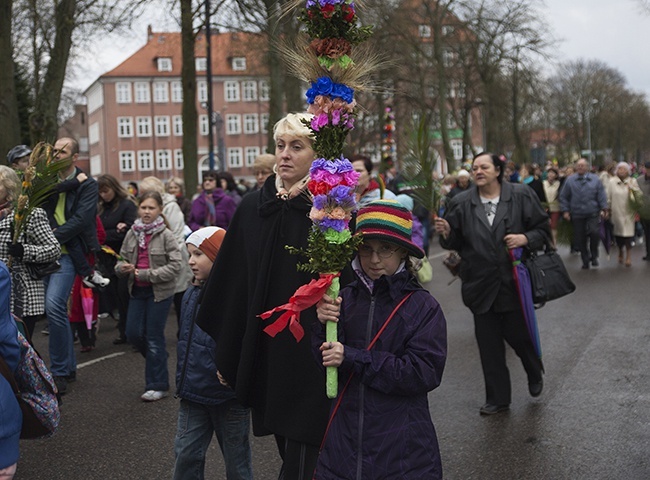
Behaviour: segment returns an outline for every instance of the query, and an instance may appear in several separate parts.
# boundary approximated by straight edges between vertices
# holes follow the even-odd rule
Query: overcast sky
[[[551,29],[550,34],[559,41],[556,56],[558,61],[585,59],[597,59],[618,70],[624,75],[631,89],[644,93],[650,99],[650,27],[650,14],[643,13],[637,0],[545,0],[546,5],[541,11]],[[152,23],[154,31],[179,30],[159,9],[136,24],[132,37],[106,37],[81,55],[79,65],[72,73],[71,84],[83,91],[103,73],[117,66],[146,42],[146,24]]]

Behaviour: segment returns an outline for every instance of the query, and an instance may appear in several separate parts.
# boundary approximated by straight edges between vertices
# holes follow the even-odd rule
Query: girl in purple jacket
[[[339,367],[339,395],[333,403],[328,429],[324,437],[314,478],[320,480],[347,479],[442,479],[442,469],[436,433],[430,416],[427,394],[440,384],[446,358],[446,321],[440,305],[417,281],[410,269],[409,255],[422,258],[425,252],[411,241],[412,217],[410,212],[395,200],[378,200],[358,211],[356,230],[364,236],[352,265],[359,278],[341,291],[341,297],[335,300],[325,296],[316,307],[320,324],[315,324],[314,348],[325,367]],[[325,321],[338,321],[338,342],[324,342]]]

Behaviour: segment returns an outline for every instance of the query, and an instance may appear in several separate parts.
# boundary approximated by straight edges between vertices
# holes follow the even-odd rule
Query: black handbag
[[[57,259],[56,261],[43,263],[34,263],[30,262],[24,263],[25,269],[30,277],[35,280],[40,280],[49,275],[58,271],[62,267]]]
[[[574,292],[576,288],[569,275],[561,258],[554,249],[547,244],[544,253],[530,252],[524,263],[529,272],[531,281],[533,300],[535,304],[543,304],[549,301],[560,298]]]

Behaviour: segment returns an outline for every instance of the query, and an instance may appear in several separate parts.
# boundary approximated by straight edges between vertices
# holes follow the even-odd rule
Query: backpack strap
[[[371,350],[388,325],[402,305],[412,296],[414,292],[410,292],[398,303],[377,333],[366,348],[367,351]],[[330,416],[326,429],[319,451],[323,449],[328,433],[334,418],[341,404],[344,395],[354,375],[354,371],[350,375],[347,381],[338,397],[336,404]]]

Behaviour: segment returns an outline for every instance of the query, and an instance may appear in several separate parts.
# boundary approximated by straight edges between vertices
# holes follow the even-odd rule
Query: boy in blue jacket
[[[176,459],[173,480],[204,479],[205,455],[213,435],[216,434],[226,467],[226,480],[251,480],[253,476],[249,438],[250,420],[249,409],[244,407],[236,400],[234,390],[219,383],[214,357],[216,346],[214,340],[195,323],[202,285],[208,277],[226,231],[218,227],[205,227],[194,232],[185,240],[190,255],[189,265],[194,275],[193,285],[184,293],[181,311],[179,338],[177,350],[178,357],[176,378],[177,388],[176,397],[181,397],[175,446]]]

